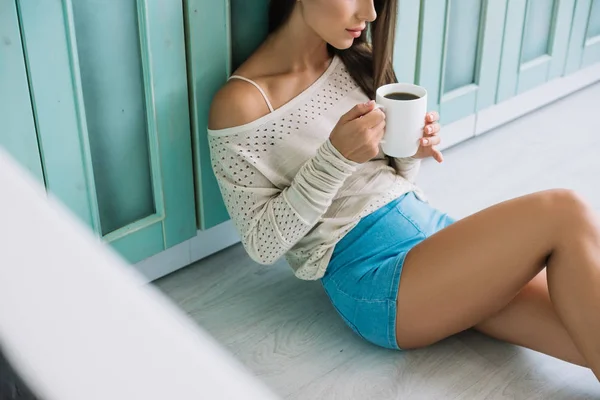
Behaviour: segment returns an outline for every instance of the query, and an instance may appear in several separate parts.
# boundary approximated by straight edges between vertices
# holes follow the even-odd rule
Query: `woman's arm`
[[[326,211],[343,183],[355,170],[357,164],[344,158],[334,147],[329,140],[320,147],[316,155],[305,163],[293,180],[290,186],[280,190],[260,172],[254,165],[236,152],[234,142],[228,137],[210,136],[212,161],[215,174],[228,211],[240,234],[243,245],[252,259],[262,264],[273,264],[307,234],[315,225]],[[249,173],[252,177],[251,182],[245,178]],[[245,171],[244,175],[237,173],[241,170]]]

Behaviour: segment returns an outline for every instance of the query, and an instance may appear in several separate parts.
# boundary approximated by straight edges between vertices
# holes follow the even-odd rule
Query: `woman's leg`
[[[474,328],[487,335],[503,341],[518,345],[582,366],[587,366],[587,363],[575,345],[573,340],[558,316],[550,298],[546,277],[545,269],[526,285],[512,301],[498,313],[477,324]]]
[[[397,301],[397,342],[401,348],[422,347],[486,321],[506,307],[547,264],[550,297],[559,317],[580,353],[596,375],[600,379],[600,229],[596,217],[578,196],[567,190],[552,190],[521,197],[496,205],[457,222],[427,239],[411,250],[405,260]]]

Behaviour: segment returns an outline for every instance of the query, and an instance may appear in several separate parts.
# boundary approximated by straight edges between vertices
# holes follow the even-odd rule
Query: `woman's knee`
[[[547,200],[550,204],[553,211],[559,218],[564,217],[566,223],[571,224],[583,224],[596,223],[596,217],[590,204],[579,194],[576,191],[568,189],[554,189],[546,192],[546,196]]]
[[[542,207],[545,209],[547,217],[552,219],[555,223],[552,228],[561,240],[594,236],[600,236],[600,222],[595,212],[589,203],[579,194],[573,190],[565,189],[553,189],[541,193],[542,195]]]

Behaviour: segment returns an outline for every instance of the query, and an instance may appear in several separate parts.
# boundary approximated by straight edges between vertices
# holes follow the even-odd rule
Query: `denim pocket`
[[[400,216],[396,222],[398,224],[397,229],[401,233],[398,237],[398,242],[408,242],[425,235],[425,233],[422,228],[416,220],[406,209],[399,205],[396,207],[397,211]]]
[[[424,214],[430,214],[430,208],[428,204],[421,201],[412,192],[410,196],[408,196],[396,205],[396,209],[400,216],[401,229],[403,233],[402,240],[409,240],[419,236],[427,236],[425,230],[419,221],[424,219]]]

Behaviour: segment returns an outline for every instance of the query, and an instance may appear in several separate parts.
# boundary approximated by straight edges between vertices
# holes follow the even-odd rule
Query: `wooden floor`
[[[402,353],[378,348],[359,339],[342,322],[330,304],[319,282],[304,282],[295,278],[284,261],[270,267],[258,266],[246,256],[242,247],[237,245],[158,281],[157,285],[242,362],[251,371],[284,399],[378,399],[600,399],[600,385],[589,371],[528,350],[496,341],[474,332],[466,332],[427,349]],[[446,151],[446,162],[442,165],[426,162],[418,179],[433,204],[457,217],[464,217],[496,202],[542,189],[564,187],[579,190],[600,213],[600,127],[599,123],[600,85],[596,85],[519,120]]]

